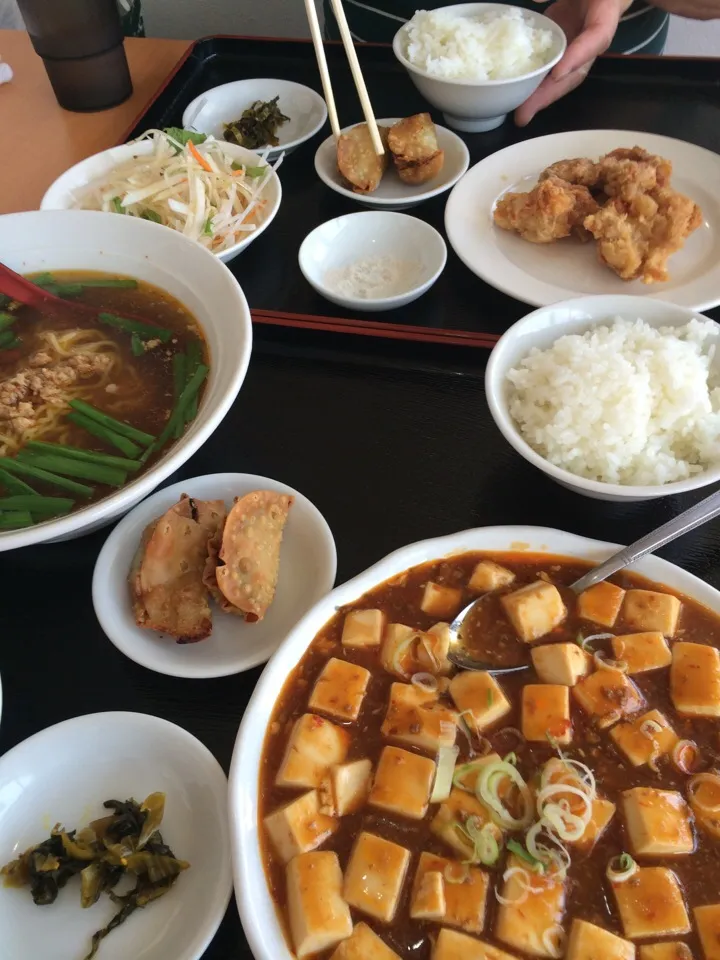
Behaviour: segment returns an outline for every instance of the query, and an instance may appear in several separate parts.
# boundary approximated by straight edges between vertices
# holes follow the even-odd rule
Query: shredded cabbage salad
[[[217,254],[235,245],[248,233],[256,230],[263,222],[267,200],[263,198],[264,189],[282,160],[281,154],[273,166],[265,162],[255,167],[236,163],[225,150],[225,145],[213,138],[173,128],[167,131],[149,130],[134,143],[152,143],[152,152],[133,157],[90,183],[75,194],[76,208],[120,213],[153,221],[175,229]]]

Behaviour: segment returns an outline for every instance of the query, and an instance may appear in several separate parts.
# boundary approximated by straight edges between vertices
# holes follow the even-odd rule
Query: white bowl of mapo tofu
[[[292,631],[265,669],[243,718],[233,759],[230,780],[236,894],[244,929],[257,960],[523,960],[718,960],[720,956],[720,593],[684,570],[653,556],[576,598],[567,586],[616,547],[542,527],[489,527],[415,544],[399,550],[321,600]],[[475,653],[497,666],[527,664],[527,670],[502,676],[456,671],[447,660],[448,624],[473,597],[486,596],[465,640]]]

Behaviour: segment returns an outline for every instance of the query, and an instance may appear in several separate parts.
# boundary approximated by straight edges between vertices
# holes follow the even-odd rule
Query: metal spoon
[[[697,528],[720,514],[720,489],[633,543],[617,552],[570,585],[569,589],[578,594],[668,543]],[[461,669],[487,672],[496,675],[507,674],[529,669],[530,664],[508,667],[499,667],[477,659],[465,650],[461,637],[461,630],[470,612],[493,593],[488,593],[469,604],[457,616],[450,625],[450,648],[447,654],[449,661]]]

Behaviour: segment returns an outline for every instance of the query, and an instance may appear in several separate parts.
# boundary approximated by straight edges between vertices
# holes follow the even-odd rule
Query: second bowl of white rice
[[[563,55],[567,39],[561,28],[547,17],[537,12],[499,3],[464,3],[433,10],[419,10],[397,33],[393,42],[394,53],[426,101],[442,111],[448,126],[467,132],[480,132],[494,129],[502,123],[508,114],[528,98]]]
[[[562,485],[592,498],[619,501],[639,501],[686,492],[720,482],[720,324],[673,304],[632,296],[598,296],[566,301],[537,310],[516,323],[501,337],[488,362],[485,381],[487,403],[498,428],[519,454]]]

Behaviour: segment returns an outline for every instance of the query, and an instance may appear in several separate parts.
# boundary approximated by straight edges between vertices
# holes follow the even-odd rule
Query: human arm
[[[650,0],[652,5],[672,14],[691,19],[706,20],[720,18],[720,0]]]
[[[621,17],[630,6],[633,0],[556,0],[548,10],[547,15],[562,27],[568,39],[568,48],[561,60],[527,101],[518,108],[515,115],[516,122],[521,126],[527,125],[535,114],[571,91],[585,79],[596,57],[607,50],[611,44]],[[676,3],[681,6],[681,0],[667,0]],[[705,5],[710,5],[713,0],[705,0]],[[699,6],[703,0],[697,0]],[[719,0],[713,6],[720,5]]]

